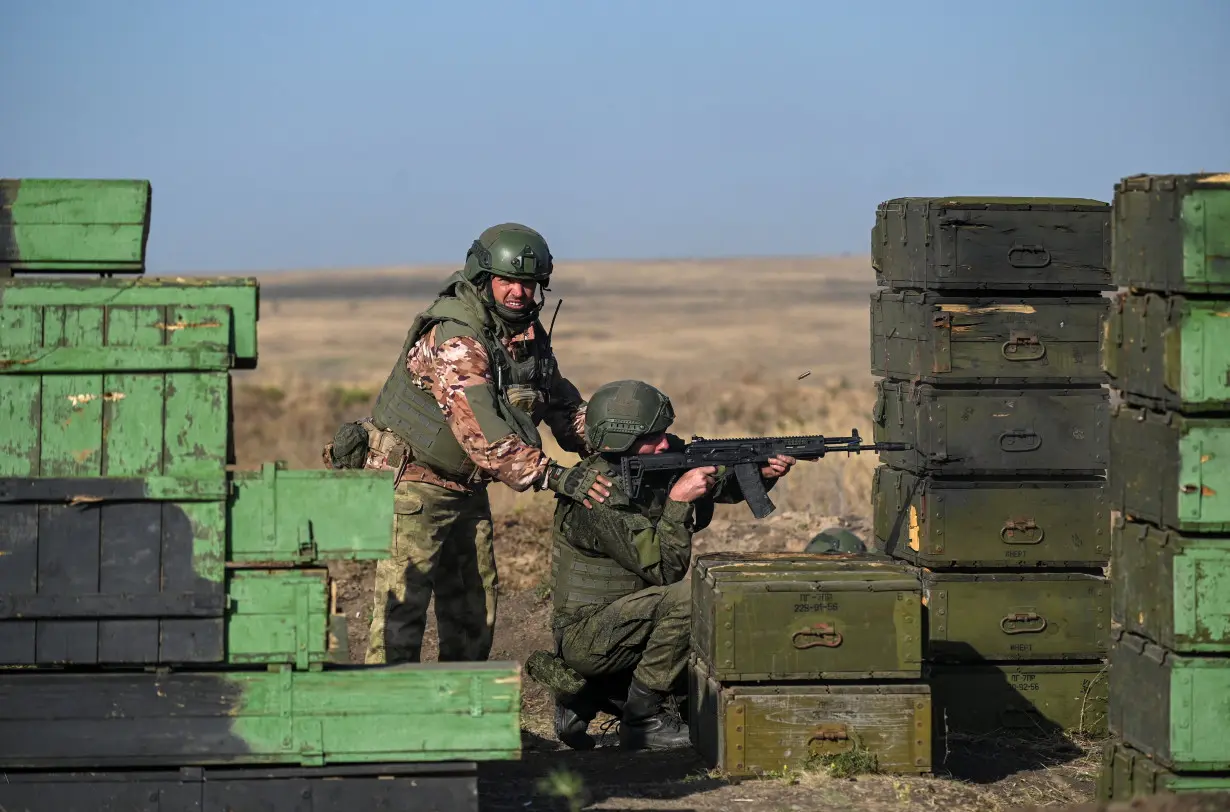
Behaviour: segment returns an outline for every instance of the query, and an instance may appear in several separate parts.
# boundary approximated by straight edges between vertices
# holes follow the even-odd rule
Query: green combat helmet
[[[553,268],[553,259],[546,241],[540,233],[524,225],[510,222],[493,226],[483,231],[468,250],[462,276],[479,289],[489,305],[505,318],[514,321],[521,321],[534,316],[542,306],[542,301],[535,301],[526,312],[516,313],[505,309],[490,299],[490,289],[485,277],[490,275],[527,282],[537,282],[540,290],[546,290]]]
[[[605,384],[595,390],[586,407],[586,439],[594,452],[619,453],[626,452],[639,437],[664,431],[672,424],[675,417],[670,399],[660,390],[644,382],[633,380],[622,380]]]
[[[823,530],[810,540],[803,552],[809,554],[858,553],[865,552],[864,544],[860,538],[848,530],[838,527],[831,527]]]

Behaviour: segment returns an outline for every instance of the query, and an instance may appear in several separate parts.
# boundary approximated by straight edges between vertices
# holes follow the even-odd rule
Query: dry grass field
[[[876,287],[867,257],[639,262],[560,262],[545,318],[563,298],[553,337],[563,373],[587,395],[603,382],[635,376],[662,387],[672,396],[678,417],[674,430],[684,437],[814,433],[846,435],[853,426],[871,439],[868,294]],[[993,810],[1033,806],[1062,807],[1091,800],[1096,772],[1096,742],[950,742],[959,770],[938,765],[936,778],[866,776],[853,779],[790,773],[737,785],[710,774],[692,752],[626,756],[617,750],[561,751],[551,732],[549,696],[527,678],[523,714],[524,760],[485,768],[481,792],[485,810],[580,808],[581,797],[590,809]],[[299,468],[320,465],[319,452],[340,421],[367,415],[375,393],[398,355],[407,327],[453,268],[429,267],[272,274],[261,277],[260,363],[257,369],[235,375],[236,458],[241,467],[280,458]],[[720,506],[713,526],[697,537],[697,549],[798,550],[821,528],[838,522],[868,533],[871,475],[878,458],[867,455],[801,464],[772,494],[779,510],[765,521],[753,521],[745,506]],[[501,584],[500,618],[493,658],[518,660],[550,642],[541,585],[548,566],[546,540],[551,500],[544,494],[517,494],[498,486],[492,489]],[[371,566],[337,567],[342,605],[349,618],[351,657],[361,659],[371,601]],[[425,658],[435,657],[430,628]]]
[[[845,259],[786,259],[637,263],[561,263],[548,298],[547,321],[560,297],[564,300],[552,336],[562,371],[586,395],[605,381],[637,377],[663,388],[672,398],[678,418],[672,430],[684,437],[814,433],[846,435],[854,427],[870,439],[869,411],[873,398],[868,351],[868,295],[876,286],[866,258]],[[236,374],[236,445],[239,465],[283,458],[295,466],[319,465],[319,451],[341,420],[363,416],[395,360],[414,314],[429,303],[450,268],[426,268],[273,274],[261,278],[260,359],[257,369]],[[874,454],[802,464],[774,490],[773,499],[782,513],[805,513],[815,517],[866,517]],[[499,516],[541,519],[550,508],[549,494],[516,494],[506,488],[493,488],[493,507]],[[510,589],[523,586],[540,572],[523,573],[511,556],[501,557],[501,577]],[[719,518],[744,517],[747,508],[720,506]],[[548,448],[566,461],[576,458],[560,451],[545,431]]]

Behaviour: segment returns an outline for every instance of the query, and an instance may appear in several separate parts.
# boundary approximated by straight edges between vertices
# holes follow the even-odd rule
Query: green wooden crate
[[[0,661],[12,663],[213,662],[221,660],[225,531],[226,465],[230,460],[230,349],[233,319],[229,306],[133,306],[12,304],[7,294],[30,291],[18,279],[0,286],[7,299],[0,303],[0,523],[7,529],[0,537],[0,594]]]
[[[290,471],[281,462],[265,464],[259,471],[244,471],[232,473],[232,497],[229,503],[229,540],[227,558],[235,564],[247,566],[338,560],[376,560],[389,556],[393,521],[393,482],[395,475],[393,471],[311,469]]]
[[[1230,807],[1230,773],[1176,773],[1163,767],[1133,748],[1112,738],[1104,744],[1102,764],[1099,773],[1096,798],[1106,801],[1127,801],[1135,797],[1160,794],[1217,793],[1225,794],[1222,807],[1210,806],[1209,809]]]
[[[937,724],[948,731],[971,735],[1008,734],[1018,736],[1043,736],[1074,732],[1097,736],[1107,732],[1108,669],[1104,661],[1066,664],[1038,663],[1020,664],[986,663],[959,665],[935,664],[928,671],[934,699]]]
[[[300,671],[285,667],[259,671],[144,673],[0,673],[0,762],[6,769],[143,767],[239,764],[296,764],[305,766],[414,761],[482,761],[520,758],[520,665],[508,662],[332,667],[319,671]]]
[[[1204,173],[1184,175],[1140,175],[1124,178],[1115,187],[1112,224],[1112,263],[1115,282],[1117,286],[1168,293],[1230,294],[1230,173]]]
[[[785,769],[809,769],[829,758],[859,750],[874,758],[878,771],[891,774],[928,774],[932,768],[932,704],[929,686],[921,683],[769,684],[727,684],[714,679],[701,661],[693,657],[688,672],[690,717],[689,728],[692,743],[708,764],[734,776],[752,776]]]
[[[19,349],[59,345],[61,338],[77,352],[72,364],[84,371],[104,371],[119,363],[131,368],[161,364],[160,369],[252,368],[257,362],[257,324],[259,313],[259,289],[254,277],[165,277],[118,279],[0,278],[0,349],[20,359]],[[201,308],[230,309],[229,324],[215,326]],[[202,362],[210,366],[193,366],[192,352],[207,353]],[[219,350],[234,357],[224,363]],[[130,347],[122,354],[108,348]],[[102,354],[90,357],[84,350]],[[62,325],[71,326],[66,335]]]
[[[1114,387],[1121,390],[1126,401],[1154,409],[1169,409],[1187,413],[1230,411],[1230,300],[1205,300],[1149,293],[1141,295],[1119,294],[1106,325],[1101,347],[1102,365]]]
[[[1069,476],[1105,474],[1107,463],[1109,393],[1102,387],[943,387],[930,384],[880,379],[875,381],[878,395],[872,412],[874,441],[908,443],[907,451],[881,451],[880,460],[890,466],[920,474],[932,473],[948,476]]]
[[[716,680],[740,682],[757,681],[876,679],[918,679],[922,668],[922,611],[917,571],[906,564],[878,556],[816,556],[786,553],[712,553],[697,557],[692,578],[691,647]]]
[[[1128,521],[1118,514],[1113,523],[1113,555],[1110,569],[1113,587],[1112,622],[1131,632],[1178,653],[1230,653],[1230,537],[1185,536],[1175,531],[1163,530],[1141,522]]]
[[[1230,657],[1179,655],[1136,635],[1116,629],[1111,653],[1110,710],[1110,731],[1167,769],[1178,772],[1230,770]]]
[[[925,572],[922,579],[928,631],[926,654],[928,660],[954,662],[1098,659],[1107,651],[1110,622],[1110,585],[1106,578],[1093,574],[1044,572],[1014,573],[979,573]]]
[[[1042,567],[1104,567],[1110,556],[1108,513],[1105,478],[1061,479],[948,479],[924,477],[882,465],[874,470],[872,489],[874,528],[877,548],[894,557],[934,569],[984,567],[1003,569],[1028,569]]]
[[[290,663],[302,669],[334,660],[333,651],[337,646],[332,638],[330,580],[327,569],[308,569],[256,570],[236,570],[227,574],[226,663],[233,665],[272,664]]]
[[[1230,533],[1230,429],[1230,417],[1189,417],[1173,411],[1159,412],[1118,403],[1112,410],[1110,425],[1110,466],[1108,472],[1110,504],[1129,518],[1184,532],[1201,533]]]
[[[151,187],[147,180],[21,179],[0,179],[0,277],[10,277],[16,272],[58,272],[143,273],[150,225]]]
[[[1051,297],[994,296],[978,297],[943,295],[931,292],[895,292],[880,290],[871,294],[871,371],[873,375],[940,384],[1101,384],[1106,379],[1098,360],[1099,339],[1110,302],[1098,295]]]
[[[1110,271],[1110,205],[1102,201],[1075,198],[985,197],[901,197],[879,203],[871,236],[872,263],[878,286],[899,289],[971,291],[1097,291],[1113,289]]]
[[[231,310],[224,306],[5,306],[0,306],[0,476],[43,477],[169,476],[184,479],[221,477],[229,460]]]

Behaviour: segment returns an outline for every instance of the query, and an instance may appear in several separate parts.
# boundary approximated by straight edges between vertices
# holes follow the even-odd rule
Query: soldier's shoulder
[[[447,319],[438,321],[435,326],[436,334],[436,341],[438,345],[453,339],[470,339],[467,343],[482,352],[481,343],[478,330],[468,324]]]

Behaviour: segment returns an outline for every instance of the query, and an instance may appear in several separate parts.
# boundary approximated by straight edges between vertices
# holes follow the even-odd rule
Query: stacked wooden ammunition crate
[[[9,810],[299,808],[477,808],[475,761],[519,757],[519,670],[511,663],[389,667],[341,667],[345,628],[334,612],[326,560],[387,556],[392,519],[391,474],[365,471],[291,470],[273,463],[251,472],[234,469],[230,369],[256,366],[258,291],[255,279],[143,277],[151,191],[146,181],[0,181],[0,770],[0,807]]]
[[[1116,284],[1129,290],[1118,294],[1103,343],[1103,365],[1123,401],[1114,408],[1111,424],[1110,492],[1113,515],[1111,575],[1113,587],[1110,722],[1113,737],[1106,749],[1100,791],[1107,800],[1159,792],[1230,791],[1230,299],[1230,174],[1180,176],[1144,175],[1125,178],[1115,187],[1113,265]]]
[[[855,770],[874,765],[880,772],[922,774],[932,771],[932,718],[930,689],[922,680],[922,586],[913,567],[881,556],[738,553],[715,553],[698,557],[691,577],[693,604],[689,680],[689,725],[693,744],[709,764],[738,777],[828,764]]]
[[[876,550],[921,567],[929,679],[935,701],[937,736],[946,732],[1018,734],[1076,729],[1095,733],[1105,729],[1106,665],[1111,594],[1103,574],[1110,550],[1105,471],[1108,459],[1109,399],[1098,359],[1098,343],[1109,302],[1110,206],[1100,201],[1062,198],[898,198],[880,203],[872,233],[873,263],[881,289],[871,296],[871,358],[879,392],[872,416],[875,440],[911,443],[910,452],[885,452],[872,484]]]

